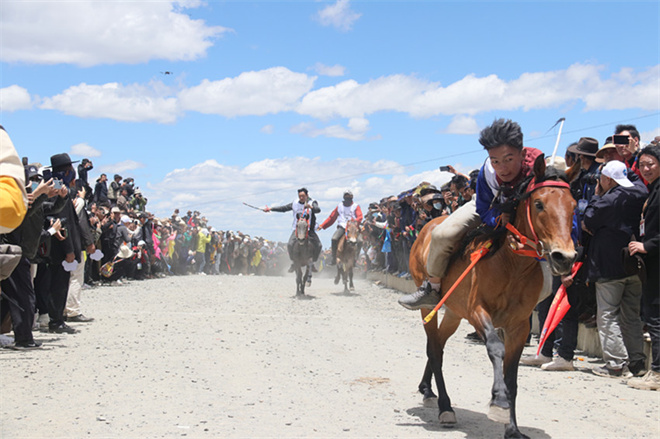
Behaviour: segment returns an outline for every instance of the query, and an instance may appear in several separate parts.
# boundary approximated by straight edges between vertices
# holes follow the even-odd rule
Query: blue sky
[[[602,143],[617,123],[635,123],[645,142],[660,134],[660,59],[659,2],[630,2],[260,1],[132,1],[0,1],[0,6],[0,123],[7,129],[21,155],[46,164],[53,153],[69,152],[75,160],[87,157],[94,161],[93,180],[102,172],[133,177],[149,199],[148,208],[159,216],[169,216],[174,208],[201,210],[217,229],[232,229],[283,241],[290,232],[290,218],[247,209],[241,202],[262,206],[292,202],[297,187],[306,186],[322,206],[321,220],[333,209],[345,188],[351,188],[361,206],[409,188],[424,180],[440,185],[450,177],[436,168],[449,163],[466,172],[481,165],[485,155],[477,141],[479,130],[500,117],[515,119],[523,128],[526,145],[552,153],[558,129],[549,130],[558,118],[566,118],[559,153],[581,136],[595,137]]]

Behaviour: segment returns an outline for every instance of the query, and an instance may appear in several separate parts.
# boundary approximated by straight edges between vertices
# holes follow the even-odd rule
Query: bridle
[[[311,209],[307,208],[303,209],[302,214],[298,214],[298,221],[303,220],[307,223],[306,231],[305,236],[305,240],[308,238],[309,234],[310,225],[311,217]]]
[[[532,249],[520,249],[511,247],[512,252],[519,255],[541,259],[549,253],[541,240],[539,240],[534,228],[531,218],[531,201],[530,203],[531,194],[537,190],[546,187],[555,187],[559,188],[570,189],[569,184],[563,181],[557,180],[548,180],[538,183],[533,180],[528,186],[522,198],[526,204],[525,208],[526,214],[527,224],[531,232],[532,238],[527,237],[515,228],[511,223],[507,223],[506,229],[514,235],[520,242],[524,246],[530,247]]]

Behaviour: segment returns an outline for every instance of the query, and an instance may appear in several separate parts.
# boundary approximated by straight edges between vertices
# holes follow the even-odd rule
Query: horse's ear
[[[541,181],[545,175],[546,166],[544,154],[540,154],[536,159],[534,163],[533,169],[536,181]]]

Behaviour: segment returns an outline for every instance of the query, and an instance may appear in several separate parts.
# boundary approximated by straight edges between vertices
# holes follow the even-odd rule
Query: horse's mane
[[[469,231],[463,239],[457,251],[453,253],[450,259],[450,264],[460,257],[467,255],[481,247],[485,243],[490,240],[492,241],[492,246],[490,250],[484,257],[491,257],[504,245],[507,229],[503,227],[495,229],[482,223],[480,226],[475,229]],[[515,221],[516,214],[519,203],[531,195],[531,193],[526,191],[535,176],[529,176],[515,187],[511,197],[514,201],[514,207],[510,219],[511,224]],[[545,173],[541,179],[535,181],[536,184],[548,181],[560,181],[568,182],[567,177],[565,173],[553,167],[546,167]]]

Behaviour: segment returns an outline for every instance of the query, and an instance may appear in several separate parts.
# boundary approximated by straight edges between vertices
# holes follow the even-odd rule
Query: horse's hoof
[[[505,409],[495,405],[490,405],[489,410],[487,417],[491,420],[499,423],[508,424],[510,420],[510,409]]]
[[[439,414],[438,418],[440,422],[441,425],[446,426],[451,426],[457,423],[456,417],[454,412],[452,411],[444,411]]]
[[[339,282],[339,278],[335,278],[334,283],[336,286]]]
[[[504,438],[507,439],[530,439],[530,437],[522,433],[518,428],[511,425],[510,425],[506,427]]]
[[[438,406],[438,402],[437,397],[433,396],[429,397],[427,397],[423,398],[423,406],[426,408],[437,408]]]
[[[355,287],[353,286],[352,285],[349,289],[351,290],[349,291],[355,291]]]

